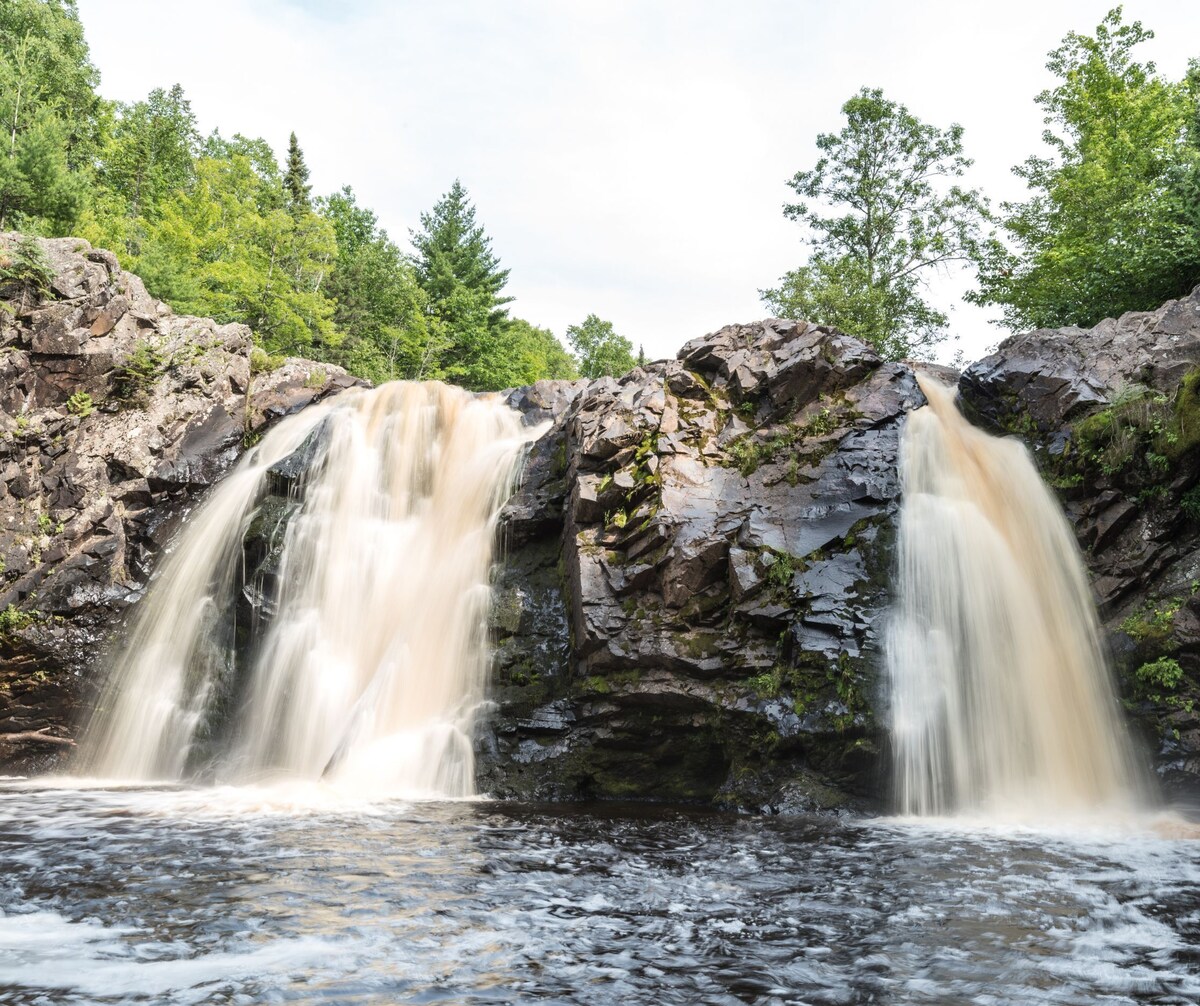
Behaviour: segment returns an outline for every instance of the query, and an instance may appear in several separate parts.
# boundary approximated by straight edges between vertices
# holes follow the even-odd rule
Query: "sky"
[[[78,5],[105,97],[135,101],[154,88],[182,84],[202,129],[266,137],[282,156],[291,130],[300,138],[316,195],[350,185],[402,247],[420,218],[459,177],[510,276],[511,312],[559,334],[593,312],[653,358],[672,356],[687,339],[766,315],[757,292],[804,261],[803,231],[782,215],[790,176],[816,162],[815,136],[842,128],[840,106],[862,86],[878,87],[932,126],[963,125],[965,152],[976,161],[968,180],[996,202],[1024,195],[1010,168],[1041,148],[1042,115],[1032,98],[1053,81],[1043,64],[1067,31],[1091,32],[1110,6],[1105,0],[1011,0],[1003,5],[936,0],[715,0],[440,0],[436,3],[405,0],[80,0]],[[1200,56],[1200,13],[1194,0],[1143,0],[1125,4],[1126,22],[1138,19],[1158,34],[1141,52],[1173,80],[1183,76],[1189,57]],[[971,277],[947,273],[932,281],[931,299],[951,315],[951,341],[942,352],[977,359],[1007,333],[988,321],[996,315],[960,302]]]

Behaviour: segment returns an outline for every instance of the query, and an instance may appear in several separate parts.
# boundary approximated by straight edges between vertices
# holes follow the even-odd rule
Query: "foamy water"
[[[1130,809],[1148,796],[1113,690],[1090,587],[1074,534],[1024,446],[1014,439],[992,437],[970,425],[956,409],[953,390],[921,376],[917,378],[929,404],[908,416],[901,452],[903,499],[899,524],[896,608],[888,631],[887,650],[897,806],[906,813],[927,815],[958,812],[1019,819],[1031,814],[1045,820]]]
[[[260,1002],[663,1003],[1195,1003],[1200,994],[1200,846],[1135,823],[1052,829],[931,821],[844,821],[749,818],[657,807],[542,808],[483,803],[368,802],[324,787],[79,789],[8,783],[0,789],[0,1001],[19,1004]]]
[[[399,382],[368,391],[353,390],[280,422],[214,492],[184,528],[138,611],[134,627],[114,664],[74,766],[81,773],[144,782],[201,777],[244,783],[273,778],[313,781],[327,776],[363,793],[461,797],[474,793],[473,729],[484,699],[487,672],[486,623],[496,518],[515,476],[521,448],[531,435],[518,413],[493,396],[478,396],[437,382]],[[300,491],[288,502],[265,497],[272,466],[301,449],[307,453]],[[257,521],[270,541],[275,570],[269,576],[247,567],[243,540]],[[247,613],[242,596],[264,599]]]

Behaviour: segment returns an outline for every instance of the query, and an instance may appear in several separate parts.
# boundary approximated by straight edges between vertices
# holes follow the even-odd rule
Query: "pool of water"
[[[1055,830],[857,820],[745,817],[654,806],[529,806],[488,803],[357,802],[323,790],[54,788],[10,781],[0,790],[0,1003],[567,1003],[596,1004],[1195,1003],[1200,1000],[1200,842],[1138,827]]]

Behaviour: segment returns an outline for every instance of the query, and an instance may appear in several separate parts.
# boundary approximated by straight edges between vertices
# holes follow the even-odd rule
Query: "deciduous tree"
[[[785,215],[806,225],[812,251],[806,264],[782,277],[779,288],[760,291],[765,303],[779,314],[834,325],[871,343],[888,359],[927,351],[943,339],[947,316],[925,300],[924,281],[937,268],[976,260],[980,252],[982,228],[989,215],[986,203],[978,191],[957,184],[971,163],[963,154],[961,125],[942,130],[919,121],[905,106],[886,99],[881,91],[864,88],[841,107],[847,123],[839,133],[818,135],[817,145],[822,154],[813,169],[798,172],[789,183],[802,202],[785,205]]]
[[[1085,327],[1129,310],[1148,309],[1190,291],[1200,280],[1200,65],[1194,61],[1187,79],[1174,83],[1157,75],[1154,63],[1137,61],[1134,50],[1154,36],[1137,21],[1125,24],[1120,6],[1110,11],[1091,36],[1069,33],[1046,64],[1060,82],[1037,96],[1048,129],[1042,134],[1051,154],[1031,157],[1013,171],[1026,180],[1031,194],[1026,202],[1005,204],[1003,226],[1009,245],[994,242],[980,270],[976,302],[1002,306],[1006,324],[1013,329],[1077,324]]]
[[[620,376],[634,368],[635,362],[631,341],[617,334],[612,323],[601,319],[596,314],[589,314],[582,323],[568,327],[566,331],[567,339],[577,354],[581,376],[592,379],[605,376]]]

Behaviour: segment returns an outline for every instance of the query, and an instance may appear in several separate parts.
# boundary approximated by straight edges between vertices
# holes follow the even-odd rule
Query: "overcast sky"
[[[266,137],[281,154],[293,129],[302,143],[316,194],[350,185],[400,243],[457,176],[465,184],[510,278],[513,313],[563,334],[566,326],[596,312],[654,357],[671,356],[686,339],[766,314],[756,293],[803,260],[800,228],[781,216],[791,175],[815,162],[815,136],[841,127],[839,106],[861,86],[879,87],[930,124],[962,123],[967,154],[976,160],[972,181],[996,201],[1023,194],[1010,168],[1040,147],[1041,118],[1032,98],[1049,83],[1045,56],[1069,29],[1090,33],[1110,6],[1104,1],[1011,0],[1003,4],[950,1],[725,0],[538,0],[407,2],[400,0],[78,0],[104,95],[131,102],[156,87],[182,83],[203,129]],[[1189,56],[1200,55],[1200,16],[1196,0],[1143,0],[1125,4],[1126,20],[1140,19],[1159,36],[1144,49],[1172,79],[1183,76]],[[967,280],[947,277],[934,290],[968,359],[978,357],[1004,334],[956,296]]]

